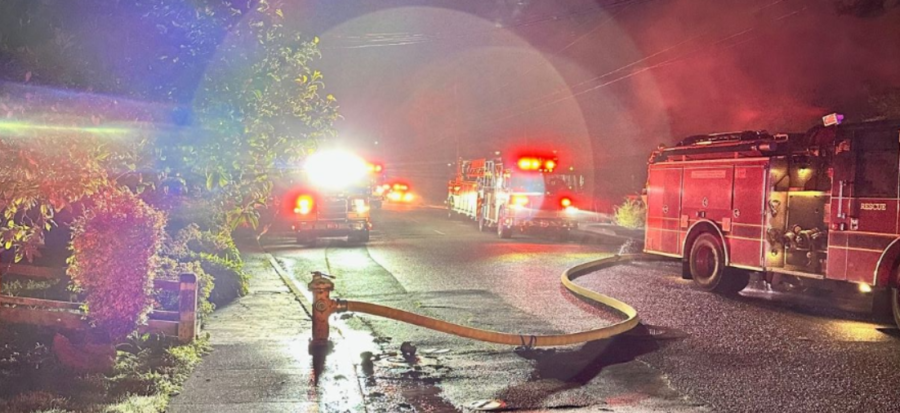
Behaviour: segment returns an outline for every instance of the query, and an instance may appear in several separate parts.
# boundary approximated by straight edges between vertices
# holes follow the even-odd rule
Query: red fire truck
[[[570,182],[571,176],[555,172],[559,160],[554,156],[528,155],[513,160],[491,159],[459,160],[457,174],[449,183],[447,204],[449,216],[462,215],[476,221],[481,232],[495,227],[499,238],[510,238],[515,230],[522,232],[531,231],[549,233],[560,239],[566,239],[571,228],[576,228],[575,214],[578,210],[574,203],[573,193],[578,192],[573,185],[582,185],[584,182]]]
[[[645,252],[683,259],[683,275],[704,290],[734,293],[747,286],[750,271],[762,272],[770,279],[777,274],[815,279],[844,281],[858,284],[861,291],[877,290],[881,297],[889,297],[895,321],[900,325],[900,298],[898,280],[900,261],[900,197],[898,190],[900,168],[900,120],[842,124],[840,114],[824,117],[824,126],[817,127],[804,134],[770,134],[763,131],[715,134],[689,137],[670,148],[661,147],[649,158]]]
[[[337,150],[323,150],[310,155],[301,171],[286,182],[288,189],[284,190],[286,214],[289,218],[298,243],[314,245],[318,238],[331,237],[346,237],[349,242],[369,242],[372,225],[370,218],[370,197],[372,193],[372,175],[375,171],[371,164],[353,154]]]

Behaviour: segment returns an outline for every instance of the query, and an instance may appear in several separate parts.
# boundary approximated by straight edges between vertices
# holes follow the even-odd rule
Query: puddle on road
[[[399,343],[391,343],[389,338],[376,338],[369,332],[352,328],[338,317],[331,317],[333,347],[314,355],[311,379],[317,384],[313,400],[319,405],[323,412],[364,411],[402,412],[407,411],[422,411],[438,413],[460,411],[441,397],[440,380],[449,368],[442,364],[438,355],[420,354],[412,362],[401,357]],[[364,352],[371,354],[370,363],[365,362]]]

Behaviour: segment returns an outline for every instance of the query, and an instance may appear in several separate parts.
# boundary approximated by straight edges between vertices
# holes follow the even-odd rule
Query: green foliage
[[[192,273],[196,275],[198,283],[198,316],[203,321],[214,311],[215,307],[209,300],[210,295],[214,286],[214,279],[204,271],[199,262],[188,256],[181,256],[177,258],[170,256],[159,256],[156,260],[158,264],[156,270],[155,277],[159,279],[178,281],[181,274]],[[156,292],[155,298],[156,302],[163,310],[172,311],[178,311],[179,305],[179,292],[166,290]]]
[[[210,351],[208,335],[186,345],[177,344],[174,339],[157,335],[131,333],[117,346],[116,363],[111,374],[84,374],[62,367],[47,347],[39,343],[50,341],[53,333],[32,327],[0,325],[0,412],[22,413],[39,411],[80,412],[164,412],[170,396],[178,392],[193,369],[200,361],[202,355]]]
[[[126,176],[138,167],[139,153],[145,150],[147,141],[132,129],[103,126],[104,119],[125,116],[132,120],[144,116],[111,100],[101,100],[90,105],[74,105],[69,102],[60,102],[51,96],[10,87],[0,95],[0,113],[5,113],[5,118],[0,120],[0,153],[3,157],[0,167],[0,249],[15,249],[17,262],[24,258],[31,260],[38,255],[38,247],[44,243],[44,234],[56,226],[55,217],[62,211],[80,213],[79,205],[88,198],[98,193],[116,188],[116,177]],[[94,113],[103,113],[102,118]]]
[[[126,344],[119,346],[114,375],[111,380],[112,387],[119,394],[146,396],[158,394],[169,395],[177,392],[188,377],[190,372],[201,360],[202,355],[210,350],[208,339],[200,337],[191,344],[172,346],[168,340],[156,335],[142,335],[132,334]]]
[[[0,290],[3,294],[13,296],[21,296],[37,298],[51,298],[47,294],[52,289],[60,284],[60,279],[44,280],[36,280],[28,278],[12,280],[10,277],[5,277],[0,280]]]
[[[210,301],[216,304],[222,304],[230,302],[239,297],[247,294],[249,286],[249,278],[238,263],[213,255],[204,253],[200,255],[200,262],[204,272],[210,275],[214,281],[214,287],[210,297]]]
[[[158,266],[156,256],[161,244],[165,218],[163,214],[150,207],[128,191],[109,191],[93,196],[93,205],[88,208],[86,213],[73,224],[72,254],[67,271],[75,286],[84,291],[86,309],[93,322],[113,340],[123,337],[133,331],[137,323],[143,319],[150,307],[150,294],[154,274]]]
[[[295,165],[316,147],[316,142],[334,135],[333,122],[339,117],[335,97],[324,93],[323,74],[313,66],[320,57],[317,38],[309,38],[285,26],[283,10],[267,2],[261,2],[257,9],[246,14],[231,30],[232,36],[221,45],[219,54],[210,64],[197,98],[197,116],[206,134],[189,142],[178,142],[164,147],[161,156],[172,161],[172,169],[185,171],[190,186],[201,188],[214,195],[217,201],[215,212],[229,231],[240,226],[258,227],[260,215],[259,210],[269,203],[274,181],[284,170],[284,165]]]
[[[191,224],[176,233],[174,237],[166,237],[158,259],[157,277],[163,279],[177,280],[181,273],[193,273],[197,276],[199,286],[198,297],[200,318],[205,319],[214,309],[216,304],[223,304],[231,301],[236,297],[246,295],[248,286],[248,276],[242,269],[243,265],[237,248],[227,232],[214,233],[209,231],[201,231],[198,226]],[[178,298],[176,293],[163,291],[158,294],[156,300],[164,309],[173,311],[177,309]]]
[[[120,402],[107,406],[103,409],[103,413],[163,413],[167,411],[169,400],[168,394],[156,394],[147,396],[135,395],[127,395],[125,399]]]
[[[614,222],[618,225],[627,228],[633,229],[644,228],[646,217],[646,206],[639,200],[627,199],[620,205],[615,207]]]
[[[0,411],[5,412],[17,413],[36,412],[46,413],[53,412],[67,412],[68,401],[64,398],[51,393],[40,391],[35,391],[22,394],[6,402],[0,399]]]
[[[209,231],[201,231],[199,226],[192,224],[181,230],[176,236],[175,243],[179,245],[183,245],[188,251],[198,254],[206,254],[215,256],[222,259],[234,262],[240,266],[240,254],[232,238],[226,233],[213,233]]]

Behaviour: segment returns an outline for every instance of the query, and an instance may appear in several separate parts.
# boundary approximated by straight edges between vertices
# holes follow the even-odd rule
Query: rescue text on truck
[[[770,282],[776,275],[857,283],[862,291],[875,291],[872,311],[881,312],[891,308],[895,322],[900,325],[900,209],[900,120],[841,124],[842,117],[836,114],[824,117],[824,126],[814,128],[805,134],[770,134],[763,131],[716,134],[689,137],[670,149],[662,147],[651,155],[648,172],[645,252],[683,259],[683,275],[705,290],[729,293],[737,292],[747,285],[749,272],[761,272]]]
[[[530,231],[548,233],[562,240],[567,239],[570,229],[576,227],[575,217],[576,207],[573,194],[574,190],[565,182],[565,177],[555,172],[560,162],[555,156],[525,155],[510,160],[490,159],[459,160],[456,177],[449,182],[447,204],[449,217],[461,215],[476,221],[480,230],[495,229],[500,238],[510,238],[515,231],[523,232]]]
[[[310,156],[303,169],[303,186],[295,198],[293,227],[298,243],[314,243],[318,237],[346,237],[351,242],[369,242],[371,227],[369,198],[371,194],[370,164],[355,155],[338,151],[321,151]]]

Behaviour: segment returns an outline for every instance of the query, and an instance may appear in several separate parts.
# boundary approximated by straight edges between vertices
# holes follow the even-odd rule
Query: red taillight
[[[548,171],[552,171],[556,166],[556,165],[555,161],[551,160],[547,160],[545,163],[545,169]]]
[[[308,195],[302,195],[297,198],[295,207],[294,212],[301,215],[306,215],[312,212],[314,205],[314,201],[312,197]]]
[[[567,208],[572,206],[573,204],[572,200],[570,198],[566,197],[565,197],[560,200],[560,206],[564,208]]]

